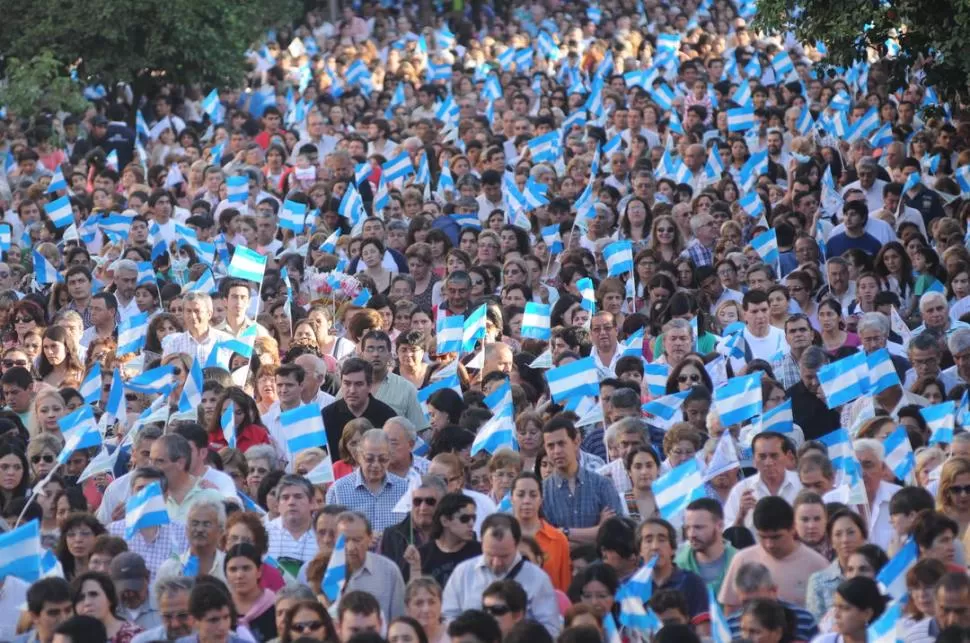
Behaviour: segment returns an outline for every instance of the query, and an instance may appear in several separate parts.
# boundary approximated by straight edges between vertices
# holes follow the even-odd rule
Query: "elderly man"
[[[501,372],[507,375],[511,375],[513,364],[513,356],[511,348],[507,344],[500,342],[486,344],[484,348],[484,360],[483,367],[481,371],[481,380],[490,373],[496,371]]]
[[[427,472],[430,462],[425,458],[412,454],[418,438],[416,429],[408,418],[398,416],[385,422],[383,429],[386,435],[390,449],[390,459],[388,465],[388,471],[408,481],[409,486],[413,483],[420,483],[421,476]]]
[[[163,579],[182,576],[212,575],[226,583],[224,568],[225,553],[220,548],[224,534],[227,519],[224,504],[218,500],[204,500],[194,504],[190,510],[185,525],[185,530],[188,537],[189,547],[177,555],[169,558],[158,570],[156,585]]]
[[[917,335],[926,330],[932,330],[942,335],[947,335],[959,328],[966,328],[970,329],[970,325],[960,321],[951,319],[949,304],[944,294],[939,292],[927,292],[920,298],[919,309],[923,321],[922,325],[913,330],[913,336]]]
[[[733,487],[724,506],[724,520],[726,525],[753,528],[752,510],[760,499],[770,496],[779,496],[791,504],[801,489],[801,484],[797,474],[786,467],[787,456],[792,453],[791,445],[784,435],[769,430],[755,435],[752,444],[754,466],[757,471],[756,475],[746,478]]]
[[[757,599],[779,602],[795,616],[794,631],[796,640],[811,641],[818,635],[818,628],[815,618],[809,611],[802,607],[780,599],[778,582],[784,583],[785,579],[773,580],[771,571],[764,564],[757,562],[748,562],[738,568],[734,580],[734,588],[741,605]],[[741,632],[741,619],[742,613],[740,610],[727,617],[733,640],[743,638]]]
[[[117,300],[119,314],[121,319],[127,319],[140,313],[134,295],[138,278],[138,265],[130,259],[119,259],[114,262],[111,267],[113,271],[113,282],[115,286],[114,294]]]
[[[148,425],[139,430],[134,439],[130,463],[132,470],[114,479],[106,488],[96,515],[99,521],[105,524],[124,518],[124,505],[130,494],[133,472],[139,468],[151,466],[151,448],[153,444],[162,434],[162,430],[154,425]]]
[[[180,333],[172,333],[163,339],[163,356],[178,353],[185,353],[201,364],[207,363],[213,350],[219,351],[217,357],[220,364],[228,366],[232,350],[217,346],[220,342],[228,342],[232,337],[227,333],[209,327],[213,308],[211,297],[207,294],[196,292],[188,292],[183,297],[183,324],[186,330]]]
[[[167,483],[167,490],[165,496],[166,505],[171,521],[184,522],[192,505],[197,502],[210,500],[221,502],[223,495],[216,489],[212,488],[199,477],[191,475],[192,457],[192,446],[183,436],[175,434],[167,434],[155,441],[151,448],[151,465],[164,473]]]
[[[149,572],[149,581],[154,582],[157,574],[164,562],[170,558],[173,552],[182,552],[187,546],[185,530],[181,524],[171,522],[165,525],[140,529],[130,538],[126,539],[129,552],[138,554],[144,562]],[[164,492],[167,482],[164,474],[161,470],[150,467],[140,467],[125,476],[123,480],[130,485],[130,494],[136,494],[153,482],[159,482]],[[124,537],[126,529],[124,514],[124,501],[118,504],[122,511],[118,519],[108,524],[108,533],[117,537]]]
[[[469,299],[471,291],[471,279],[468,273],[460,270],[456,270],[450,273],[445,280],[443,290],[445,301],[438,305],[437,314],[456,315],[463,315],[467,316],[470,311],[469,306]]]
[[[612,313],[605,311],[600,311],[593,315],[590,328],[593,347],[590,354],[593,358],[600,378],[615,377],[615,371],[616,363],[622,355],[618,341],[616,321]]]
[[[611,479],[618,492],[622,494],[632,489],[632,483],[624,465],[626,456],[636,447],[646,445],[647,427],[641,419],[633,417],[626,417],[611,424],[606,430],[604,438],[608,446],[615,447],[617,457],[598,470],[599,475]]]
[[[298,572],[301,565],[312,558],[317,552],[317,545],[313,531],[313,488],[310,482],[302,476],[290,474],[282,477],[276,488],[277,494],[279,516],[266,524],[269,543],[268,553],[275,558],[295,576]]]
[[[494,581],[511,577],[522,586],[528,596],[527,617],[543,625],[554,638],[562,627],[554,590],[549,576],[539,567],[524,559],[518,549],[521,538],[521,529],[515,517],[504,514],[493,514],[486,519],[482,529],[482,554],[461,563],[456,567],[445,586],[442,598],[442,615],[447,620],[453,620],[465,610],[481,608],[484,591]]]
[[[850,280],[848,265],[844,259],[840,257],[834,256],[827,261],[825,266],[827,285],[821,288],[816,298],[819,302],[827,298],[832,298],[838,300],[843,310],[847,310],[849,306],[856,296],[855,289],[855,282]]]
[[[906,373],[903,383],[903,388],[909,390],[917,379],[926,378],[941,379],[947,392],[959,383],[958,374],[951,369],[947,372],[940,370],[943,357],[941,345],[943,335],[935,330],[924,330],[912,338],[907,348],[908,357],[912,366]]]
[[[681,257],[691,259],[696,267],[713,265],[713,251],[717,241],[718,229],[712,216],[708,214],[696,214],[690,218],[690,225],[694,238],[682,253]]]
[[[293,362],[304,369],[305,375],[301,389],[301,399],[304,404],[315,403],[321,410],[325,407],[334,402],[336,398],[321,389],[327,375],[328,369],[325,361],[316,355],[306,354],[298,356]]]
[[[143,559],[139,554],[128,551],[117,555],[110,563],[110,576],[117,592],[120,604],[119,611],[124,620],[131,622],[146,630],[160,626],[162,622],[161,615],[150,599],[149,593],[150,573]]]
[[[380,605],[382,611],[390,620],[404,614],[404,583],[401,572],[394,562],[383,556],[368,551],[374,538],[370,523],[366,516],[356,511],[346,511],[337,516],[337,525],[338,537],[343,535],[345,544],[346,576],[347,580],[342,592],[362,591],[374,596]]]
[[[420,477],[418,481],[410,486],[410,494],[411,508],[405,519],[384,531],[377,551],[397,564],[403,576],[410,571],[410,566],[405,557],[406,550],[412,546],[418,547],[430,541],[433,537],[434,523],[433,519],[437,505],[447,492],[447,487],[443,477],[429,474]]]
[[[654,360],[654,363],[667,364],[672,369],[678,365],[689,352],[693,351],[694,334],[689,321],[679,318],[673,318],[662,327],[662,339],[663,355]]]
[[[828,408],[817,375],[820,368],[829,362],[828,354],[819,346],[810,346],[804,350],[799,363],[799,373],[800,381],[787,390],[792,403],[794,422],[803,428],[805,440],[814,440],[840,427],[841,421],[839,413]]]
[[[877,162],[871,158],[862,158],[856,164],[856,169],[858,180],[848,184],[842,191],[843,196],[852,191],[860,191],[864,196],[870,212],[874,212],[883,207],[883,189],[887,182],[877,178],[879,168]]]
[[[941,377],[946,381],[955,382],[955,384],[970,384],[970,329],[961,329],[953,330],[947,339],[947,345],[955,364],[942,372]],[[947,386],[948,391],[952,386]]]
[[[834,488],[835,473],[830,459],[825,454],[815,451],[809,451],[802,454],[798,461],[797,472],[803,489],[814,493],[823,496]]]
[[[138,634],[132,639],[130,643],[151,643],[155,641],[174,641],[191,634],[192,628],[188,612],[189,596],[194,585],[194,578],[178,576],[159,580],[154,586],[153,592],[154,600],[161,618],[162,624]]]
[[[899,344],[889,344],[889,339],[891,331],[891,325],[889,317],[880,312],[870,312],[862,315],[857,324],[857,333],[860,339],[862,346],[867,355],[884,348],[889,350],[891,359],[901,381],[910,367],[908,360],[900,354],[903,349]]]
[[[392,510],[407,490],[407,480],[387,471],[390,460],[390,448],[387,437],[381,429],[372,429],[364,433],[358,450],[357,459],[360,465],[354,472],[336,481],[327,492],[326,500],[328,504],[340,504],[352,510],[361,512],[379,533],[392,526],[398,521]]]

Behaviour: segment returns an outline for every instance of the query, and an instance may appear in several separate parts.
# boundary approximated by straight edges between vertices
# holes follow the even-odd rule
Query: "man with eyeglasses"
[[[735,301],[740,304],[743,298],[743,294],[739,291],[733,290],[725,287],[721,280],[715,267],[710,265],[705,265],[697,268],[694,273],[697,282],[708,298],[712,302],[709,310],[712,316],[719,306],[726,301]],[[720,266],[722,262],[717,265]]]
[[[176,556],[171,555],[160,567],[157,574],[159,580],[173,577],[186,576],[211,575],[226,583],[224,568],[225,554],[220,548],[224,535],[226,520],[225,507],[221,500],[208,499],[194,503],[184,522],[184,530],[188,538],[188,548],[179,549]]]
[[[398,522],[397,517],[392,511],[407,490],[407,481],[387,471],[390,458],[387,437],[381,429],[372,429],[364,433],[357,454],[357,459],[360,465],[354,472],[336,481],[327,492],[326,500],[327,504],[341,504],[352,510],[360,511],[378,533]]]
[[[784,324],[785,338],[790,348],[790,352],[772,365],[776,377],[786,391],[800,381],[800,374],[798,364],[804,350],[813,344],[816,338],[808,317],[800,312],[789,317]]]
[[[346,583],[343,589],[344,593],[356,591],[368,593],[376,599],[382,611],[390,620],[404,614],[404,582],[400,571],[394,562],[383,556],[369,551],[374,538],[369,520],[362,513],[351,510],[344,512],[337,516],[337,527],[338,537],[343,536],[345,545]]]
[[[148,629],[132,638],[131,643],[150,643],[156,641],[175,641],[192,633],[192,628],[189,610],[189,597],[194,585],[194,579],[182,576],[162,579],[156,583],[153,589],[154,600],[162,621],[161,625]]]
[[[419,547],[430,541],[433,537],[434,523],[433,519],[437,505],[448,491],[443,477],[428,474],[421,477],[416,484],[412,486],[410,493],[411,506],[407,516],[400,522],[386,529],[382,535],[377,551],[397,564],[406,583],[409,579],[410,573],[410,563],[407,558],[412,557]]]
[[[591,333],[594,345],[590,354],[594,360],[600,377],[615,377],[615,364],[622,355],[618,342],[617,329],[613,314],[607,311],[600,311],[593,316],[591,322]]]
[[[385,422],[383,429],[387,436],[390,449],[390,460],[387,469],[392,473],[408,480],[409,486],[420,483],[421,477],[427,470],[430,463],[427,459],[413,453],[414,448],[417,441],[417,431],[414,426],[407,418],[399,416]]]
[[[518,623],[524,621],[528,597],[520,584],[514,580],[503,579],[494,582],[485,589],[482,600],[482,610],[493,617],[498,624],[503,636],[507,636],[514,626]]]

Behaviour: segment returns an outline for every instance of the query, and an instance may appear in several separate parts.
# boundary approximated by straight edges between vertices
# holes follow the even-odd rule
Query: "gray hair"
[[[613,430],[615,435],[638,433],[641,437],[646,438],[646,425],[641,419],[634,417],[626,417],[614,422],[609,426],[608,430]]]
[[[436,491],[442,496],[448,493],[446,481],[441,475],[426,474],[421,477],[420,483],[415,489],[432,489]]]
[[[155,582],[154,589],[154,594],[156,603],[160,602],[162,597],[175,594],[182,592],[190,593],[195,585],[195,579],[191,577],[182,576],[161,577]]]
[[[812,346],[806,347],[799,361],[799,365],[809,369],[816,370],[820,368],[829,362],[828,356],[824,349],[818,346]]]
[[[939,292],[927,292],[920,298],[919,307],[921,313],[925,304],[937,303],[941,303],[946,306],[948,306],[947,300],[944,294]]]
[[[206,306],[211,310],[213,305],[211,297],[209,294],[197,291],[191,291],[184,294],[182,297],[184,303],[195,302],[199,302]]]
[[[662,331],[665,333],[670,330],[687,330],[693,338],[693,329],[689,321],[681,318],[674,318],[669,321],[663,326]]]
[[[960,328],[951,333],[947,340],[947,345],[952,355],[955,355],[970,350],[970,329],[964,328]]]
[[[111,265],[111,269],[116,273],[120,271],[126,271],[138,273],[138,267],[136,263],[129,259],[118,259]]]
[[[864,451],[868,451],[874,454],[880,462],[885,456],[885,447],[881,441],[871,438],[861,438],[853,441],[853,449],[855,452]]]
[[[277,606],[282,600],[311,601],[316,601],[317,599],[312,590],[307,585],[294,583],[286,585],[277,591],[274,603]]]
[[[370,429],[363,433],[361,437],[361,443],[368,442],[377,445],[389,446],[388,441],[383,429],[376,428]]]
[[[879,166],[876,160],[871,157],[864,157],[859,159],[856,163],[856,169],[864,168],[871,169],[875,169]]]
[[[188,512],[188,516],[200,510],[210,509],[216,512],[218,524],[221,528],[225,528],[227,517],[225,506],[221,501],[202,499],[193,503]]]
[[[337,515],[336,521],[338,525],[342,523],[353,522],[361,522],[365,525],[367,534],[370,535],[372,532],[372,527],[370,522],[366,515],[360,511],[348,510]]]
[[[735,587],[738,592],[747,593],[753,593],[762,590],[775,588],[777,585],[773,579],[770,571],[764,564],[756,562],[749,562],[740,566],[736,572],[735,581]]]
[[[691,230],[695,235],[699,229],[705,225],[714,221],[712,215],[700,213],[702,214],[697,214],[691,217],[689,222]]]
[[[818,469],[825,480],[834,480],[834,469],[831,461],[825,454],[818,452],[806,452],[799,459],[797,469],[798,473]]]
[[[412,445],[417,441],[417,432],[412,422],[408,418],[401,416],[395,416],[385,422],[383,430],[387,431],[388,425],[393,424],[398,426],[407,433],[409,440]]]
[[[279,469],[277,451],[270,445],[255,445],[246,450],[245,455],[247,463],[257,460],[266,460],[269,464],[270,469],[274,471]]]
[[[939,352],[939,343],[938,345],[939,335],[934,331],[930,330],[926,330],[912,338],[908,346],[908,351],[913,349],[922,350],[935,350]]]
[[[191,445],[186,438],[179,434],[169,433],[160,437],[159,440],[165,449],[165,454],[168,460],[173,462],[180,459],[185,459],[185,464],[184,468],[187,472],[191,466],[192,458],[192,450]]]
[[[889,335],[891,328],[890,320],[887,316],[879,312],[870,312],[862,315],[857,326],[857,333],[861,333],[865,330],[875,330],[885,336]]]

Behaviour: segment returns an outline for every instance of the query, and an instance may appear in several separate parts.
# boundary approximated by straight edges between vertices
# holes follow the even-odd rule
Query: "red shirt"
[[[240,451],[244,453],[252,446],[260,444],[270,444],[271,442],[267,429],[260,425],[252,424],[237,432],[236,441],[236,448]],[[209,431],[208,434],[210,448],[217,451],[222,448],[227,447],[228,445],[221,429],[214,431]]]

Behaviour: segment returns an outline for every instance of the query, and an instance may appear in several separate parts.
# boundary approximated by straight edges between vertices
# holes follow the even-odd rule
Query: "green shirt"
[[[730,566],[731,562],[738,550],[725,539],[724,544],[725,549],[723,559],[723,565],[719,574],[716,580],[708,585],[713,591],[715,596],[718,596],[727,571]],[[701,575],[699,571],[699,566],[692,548],[688,545],[679,549],[675,556],[675,564],[680,568]]]

